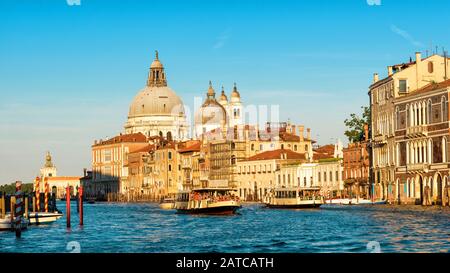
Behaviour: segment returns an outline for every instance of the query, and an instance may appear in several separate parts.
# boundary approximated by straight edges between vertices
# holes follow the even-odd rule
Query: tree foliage
[[[344,134],[348,138],[349,142],[353,143],[354,142],[358,142],[364,140],[364,125],[367,124],[370,126],[370,108],[368,107],[363,106],[361,107],[362,111],[362,115],[358,115],[354,113],[350,114],[350,118],[345,120],[344,123],[347,128],[347,129]]]
[[[15,192],[15,181],[14,183],[2,185],[0,185],[0,192],[6,192],[6,194],[14,194]],[[23,183],[21,188],[22,192],[27,193],[32,193],[33,191],[33,183]]]

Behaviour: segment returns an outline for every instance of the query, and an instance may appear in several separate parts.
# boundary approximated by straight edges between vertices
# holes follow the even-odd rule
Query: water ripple
[[[83,252],[234,252],[367,252],[366,244],[371,241],[380,242],[382,252],[449,252],[450,244],[449,222],[450,210],[435,208],[379,206],[346,206],[325,207],[315,210],[272,210],[254,204],[243,206],[239,215],[228,217],[180,215],[172,211],[162,210],[155,204],[126,204],[99,203],[85,205],[85,227],[79,228],[76,210],[72,213],[72,229],[67,231],[64,218],[52,224],[33,227],[23,233],[22,239],[16,239],[11,232],[0,232],[0,252],[67,252],[66,248],[67,242],[78,241]],[[64,203],[60,202],[59,206],[64,212]]]

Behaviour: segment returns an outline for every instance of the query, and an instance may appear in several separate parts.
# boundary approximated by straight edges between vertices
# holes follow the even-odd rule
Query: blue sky
[[[81,175],[82,168],[90,166],[90,145],[97,139],[115,135],[121,131],[126,120],[128,107],[137,91],[144,86],[149,66],[157,49],[165,66],[169,84],[188,105],[193,104],[193,96],[203,96],[211,79],[218,93],[221,85],[230,93],[233,82],[237,82],[244,104],[280,105],[280,117],[312,128],[312,135],[321,145],[339,138],[345,141],[343,120],[352,112],[360,112],[360,106],[368,104],[367,89],[375,71],[385,77],[387,65],[407,61],[417,51],[431,51],[431,46],[450,47],[449,22],[450,2],[443,0],[425,1],[381,0],[381,5],[368,5],[367,0],[251,1],[143,1],[81,0],[80,6],[69,6],[66,0],[3,1],[0,7],[0,184],[20,179],[27,182],[37,175],[47,149],[52,152],[60,175]]]

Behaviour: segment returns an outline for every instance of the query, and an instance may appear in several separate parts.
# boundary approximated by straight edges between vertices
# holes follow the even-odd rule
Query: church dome
[[[133,117],[146,116],[159,116],[163,115],[180,116],[184,116],[184,108],[182,100],[180,99],[172,89],[166,86],[147,86],[139,92],[135,97],[133,101],[130,106],[129,113],[129,118]]]
[[[237,89],[236,84],[235,82],[234,85],[233,90],[231,94],[231,98],[238,99],[240,99],[240,94]]]
[[[225,93],[223,86],[222,85],[222,90],[221,95],[219,99],[219,103],[222,105],[226,105],[228,103],[228,99]]]
[[[198,125],[212,125],[212,126],[216,125],[217,127],[225,125],[226,123],[227,116],[225,108],[215,99],[215,93],[210,81],[210,86],[207,93],[207,98],[195,115],[195,123]]]

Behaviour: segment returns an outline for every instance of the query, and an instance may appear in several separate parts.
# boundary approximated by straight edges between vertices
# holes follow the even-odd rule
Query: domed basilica
[[[175,140],[183,140],[188,138],[188,126],[186,122],[185,110],[182,100],[176,94],[167,84],[166,76],[163,65],[158,58],[158,53],[156,50],[156,55],[154,60],[151,65],[146,87],[139,91],[130,106],[128,120],[124,126],[126,134],[138,133],[142,133],[147,136],[154,136],[162,134],[166,137],[170,137]]]
[[[148,137],[160,135],[179,141],[188,139],[189,124],[187,124],[184,105],[182,101],[171,88],[168,87],[163,64],[159,60],[157,50],[155,58],[151,65],[146,87],[139,91],[130,106],[128,120],[124,126],[126,134],[141,133]],[[228,128],[232,128],[243,123],[242,114],[242,105],[240,96],[235,83],[229,101],[223,88],[219,100],[216,100],[216,94],[210,82],[205,101],[200,108],[195,113],[194,119],[195,125],[195,130],[193,138],[197,138],[201,135],[219,129],[223,132],[226,132]]]

